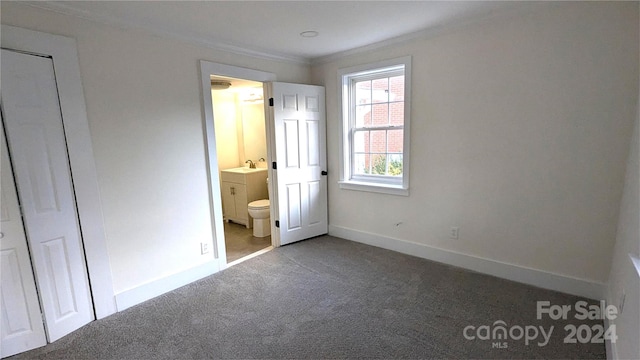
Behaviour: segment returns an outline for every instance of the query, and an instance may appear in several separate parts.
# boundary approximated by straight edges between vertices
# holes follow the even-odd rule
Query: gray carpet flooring
[[[276,249],[206,278],[101,320],[94,322],[52,344],[15,356],[16,359],[38,358],[47,359],[235,359],[436,358],[527,358],[605,358],[604,344],[563,344],[565,324],[581,324],[570,316],[569,321],[536,320],[536,300],[545,300],[555,304],[573,304],[581,298],[516,283],[381,249],[327,236],[323,236]],[[507,348],[493,348],[490,340],[466,340],[462,333],[466,326],[492,325],[500,319],[509,327],[519,325],[554,326],[553,334],[547,346],[538,346],[535,342],[525,345],[524,340],[505,340]],[[582,322],[592,326],[599,322]]]

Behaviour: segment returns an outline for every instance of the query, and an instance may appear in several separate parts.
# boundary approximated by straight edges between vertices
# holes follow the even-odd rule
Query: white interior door
[[[52,59],[2,49],[1,66],[3,119],[14,171],[28,241],[35,273],[49,341],[54,341],[93,320],[94,314],[77,214],[64,132]]]
[[[324,234],[328,232],[327,189],[326,164],[326,127],[324,87],[307,85],[274,82],[267,84],[267,93],[274,100],[268,115],[275,125],[275,152],[271,152],[272,161],[276,162],[276,169],[271,171],[277,185],[274,205],[278,212],[276,219],[279,223],[280,244],[282,245]]]
[[[0,216],[0,298],[1,306],[0,319],[1,346],[0,357],[6,357],[38,347],[46,345],[46,338],[33,273],[25,235],[12,171],[9,159],[4,130],[0,125],[1,143],[0,154],[1,152]]]

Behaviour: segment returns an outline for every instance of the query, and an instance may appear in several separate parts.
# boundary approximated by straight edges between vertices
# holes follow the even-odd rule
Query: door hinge
[[[269,106],[273,107],[274,105],[274,98],[272,97],[270,98],[269,99]]]
[[[275,225],[278,229],[280,227],[280,223],[279,220],[277,220],[275,221]]]
[[[276,162],[272,162],[272,168],[273,170],[277,170],[277,164]]]

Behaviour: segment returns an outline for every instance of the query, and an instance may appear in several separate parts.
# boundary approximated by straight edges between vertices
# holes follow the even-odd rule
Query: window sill
[[[391,195],[408,196],[409,194],[409,190],[399,186],[383,184],[378,184],[365,182],[345,181],[338,181],[339,185],[341,189],[360,191],[379,193],[387,194]]]

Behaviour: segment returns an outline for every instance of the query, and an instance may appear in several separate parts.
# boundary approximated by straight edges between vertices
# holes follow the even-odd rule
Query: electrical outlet
[[[207,243],[201,243],[201,255],[208,254],[209,252],[209,244]]]
[[[451,239],[458,240],[459,238],[459,227],[452,227],[450,228],[449,237]]]

